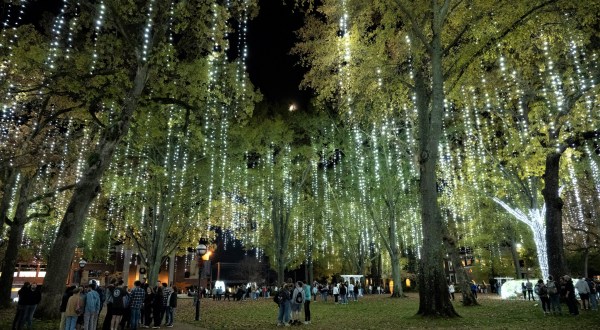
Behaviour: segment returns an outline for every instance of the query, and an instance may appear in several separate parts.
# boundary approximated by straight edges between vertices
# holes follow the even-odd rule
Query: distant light
[[[289,110],[290,112],[295,111],[297,110],[297,106],[296,105],[292,103],[291,105],[290,103]]]

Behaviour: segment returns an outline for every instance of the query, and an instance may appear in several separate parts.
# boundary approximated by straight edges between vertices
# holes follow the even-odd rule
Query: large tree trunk
[[[415,73],[415,88],[419,118],[419,163],[420,177],[419,186],[422,228],[422,256],[419,268],[419,294],[420,300],[418,314],[424,316],[438,316],[453,317],[458,316],[450,300],[443,265],[443,258],[444,254],[442,234],[444,226],[438,202],[436,166],[437,166],[439,141],[441,136],[444,95],[443,85],[442,60],[441,29],[444,22],[434,1],[433,33],[430,53],[431,57],[431,108],[429,108],[425,78],[421,71],[425,66],[418,68]]]
[[[287,245],[289,237],[288,222],[289,214],[285,208],[283,197],[277,195],[272,198],[272,206],[271,219],[273,227],[274,236],[275,252],[274,261],[277,272],[277,285],[279,286],[284,283],[285,271],[287,264]]]
[[[586,278],[588,278],[588,274],[589,256],[589,248],[586,248],[583,252],[583,276]]]
[[[31,178],[26,175],[23,175],[20,185],[19,197],[15,215],[10,227],[9,238],[4,260],[1,269],[2,273],[0,277],[0,305],[3,307],[9,307],[12,301],[11,297],[11,293],[14,276],[15,265],[17,260],[19,247],[27,220],[27,213],[29,206],[29,201],[28,201],[31,184]]]
[[[546,165],[543,177],[544,178],[545,186],[542,192],[546,206],[546,238],[549,272],[555,278],[569,273],[565,264],[562,215],[563,202],[559,195],[559,169],[561,153],[552,153],[546,156]]]
[[[123,108],[119,118],[114,124],[104,130],[95,149],[88,158],[88,166],[81,179],[77,184],[59,227],[56,238],[49,254],[47,272],[44,281],[44,292],[38,308],[39,314],[46,318],[57,318],[59,314],[59,306],[76,247],[80,239],[85,222],[85,217],[92,202],[99,192],[101,179],[110,162],[118,144],[127,133],[129,129],[132,116],[136,109],[148,77],[148,64],[138,66],[132,89],[124,101]]]
[[[393,293],[390,297],[403,297],[403,291],[401,283],[400,257],[400,256],[399,251],[393,255],[390,255],[392,266],[392,278],[394,283],[393,284]]]
[[[392,203],[388,201],[387,204],[389,209],[391,213],[389,225],[388,239],[390,243],[390,248],[389,252],[392,265],[392,278],[394,282],[393,292],[392,297],[403,297],[403,292],[401,284],[400,256],[400,250],[398,246],[397,234],[396,225],[395,208],[391,207]]]
[[[463,306],[474,306],[479,305],[477,301],[470,288],[470,278],[465,268],[464,268],[458,253],[458,249],[456,245],[456,240],[450,236],[447,230],[444,236],[444,242],[446,245],[446,249],[451,261],[455,268],[456,280],[459,288],[460,288],[463,300],[462,299]]]

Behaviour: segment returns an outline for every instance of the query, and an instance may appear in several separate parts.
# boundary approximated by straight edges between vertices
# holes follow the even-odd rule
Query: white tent
[[[357,282],[362,282],[361,279],[365,276],[363,275],[341,275],[341,276],[344,280],[344,282],[348,282],[349,284],[352,280],[356,283]]]

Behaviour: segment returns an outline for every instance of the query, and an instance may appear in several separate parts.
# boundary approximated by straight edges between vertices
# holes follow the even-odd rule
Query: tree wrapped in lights
[[[317,9],[320,13],[309,20],[300,34],[303,41],[296,49],[311,68],[304,81],[321,93],[321,99],[327,99],[344,89],[353,90],[343,100],[345,112],[358,110],[360,103],[371,99],[372,94],[363,94],[367,81],[373,81],[377,68],[382,68],[384,84],[406,87],[397,89],[396,96],[406,96],[406,108],[415,110],[420,178],[419,184],[423,241],[423,250],[419,272],[420,302],[419,314],[455,316],[455,312],[448,299],[446,283],[442,268],[442,235],[444,224],[438,204],[437,178],[438,150],[442,134],[442,117],[447,97],[459,94],[463,79],[470,76],[474,64],[500,42],[515,36],[515,42],[528,32],[522,27],[537,15],[539,11],[551,8],[556,10],[545,12],[545,17],[556,15],[562,11],[555,4],[570,6],[570,2],[553,0],[516,3],[508,1],[494,2],[434,1],[427,3],[412,3],[402,1],[368,4],[346,0],[325,1]],[[489,23],[492,16],[494,24]]]
[[[237,98],[235,115],[242,119],[253,106],[252,88],[244,72],[245,67],[242,59],[230,61],[225,55],[231,14],[243,20],[239,26],[245,26],[247,19],[253,15],[255,4],[251,1],[232,2],[221,5],[217,3],[174,3],[167,1],[151,0],[141,3],[102,0],[90,2],[78,3],[63,2],[62,9],[48,38],[50,45],[40,66],[39,89],[52,92],[62,89],[65,94],[78,102],[64,110],[52,108],[48,118],[72,113],[71,108],[90,114],[95,127],[90,133],[93,147],[76,154],[85,155],[86,162],[81,162],[81,173],[69,202],[65,204],[62,220],[56,234],[55,242],[49,254],[48,274],[45,279],[45,291],[42,313],[46,315],[56,315],[54,304],[62,294],[64,281],[70,265],[74,249],[84,231],[86,214],[99,191],[100,183],[120,142],[127,134],[132,121],[137,120],[137,110],[149,103],[172,105],[176,104],[198,112],[196,118],[217,118],[205,124],[209,128],[219,120],[226,120],[222,116],[204,115],[221,109],[215,107],[235,99],[231,94],[243,94],[250,90],[249,96]],[[223,70],[217,75],[214,71],[217,67]],[[187,76],[180,80],[179,73]],[[211,66],[211,61],[220,65]],[[240,87],[232,89],[232,84]]]

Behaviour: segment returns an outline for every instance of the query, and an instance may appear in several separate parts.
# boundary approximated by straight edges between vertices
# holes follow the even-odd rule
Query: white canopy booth
[[[341,276],[344,280],[344,282],[348,282],[348,283],[352,282],[356,283],[358,282],[362,283],[362,278],[365,276],[363,275],[341,275]]]

